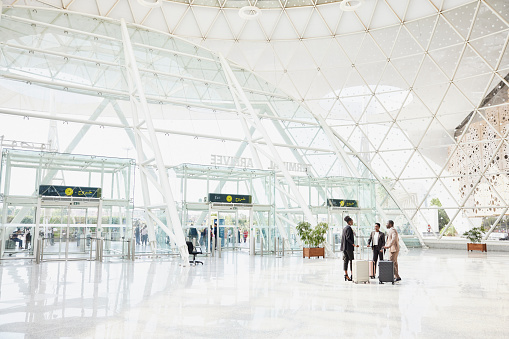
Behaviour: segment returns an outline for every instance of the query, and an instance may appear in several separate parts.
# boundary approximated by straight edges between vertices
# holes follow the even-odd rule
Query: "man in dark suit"
[[[383,246],[385,246],[385,234],[380,231],[380,224],[375,222],[375,230],[371,232],[368,242],[368,247],[372,247],[373,253],[373,269],[371,278],[375,278],[376,270],[376,266],[378,259],[383,260]]]

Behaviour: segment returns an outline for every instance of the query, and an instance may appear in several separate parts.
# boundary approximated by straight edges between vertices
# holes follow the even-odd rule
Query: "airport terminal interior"
[[[450,336],[457,338],[505,338],[509,312],[509,22],[509,0],[0,0],[0,338],[316,338],[320,337],[431,338]]]

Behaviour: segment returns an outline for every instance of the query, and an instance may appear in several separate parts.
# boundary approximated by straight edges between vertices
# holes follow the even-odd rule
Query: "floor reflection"
[[[224,252],[221,258],[201,258],[205,264],[194,267],[182,267],[176,258],[144,259],[133,262],[112,261],[103,263],[86,261],[46,262],[39,265],[23,262],[7,262],[0,264],[0,338],[49,338],[72,337],[109,338],[136,338],[145,336],[215,338],[259,337],[276,338],[332,336],[391,338],[434,337],[451,333],[456,337],[471,337],[478,335],[493,337],[505,337],[501,324],[509,315],[506,303],[509,299],[507,254],[495,253],[472,254],[461,251],[431,250],[426,251],[414,250],[400,257],[400,269],[403,281],[393,286],[389,284],[379,285],[375,279],[369,284],[355,284],[343,281],[342,260],[332,259],[304,259],[298,255],[279,258],[273,256],[253,257],[243,252]]]

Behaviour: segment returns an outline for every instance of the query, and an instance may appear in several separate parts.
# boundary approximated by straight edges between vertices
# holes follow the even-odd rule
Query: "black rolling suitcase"
[[[382,284],[385,282],[391,282],[393,285],[395,281],[394,278],[394,264],[392,261],[388,260],[382,260],[380,261],[379,262],[379,268],[378,272],[379,278],[379,283]]]

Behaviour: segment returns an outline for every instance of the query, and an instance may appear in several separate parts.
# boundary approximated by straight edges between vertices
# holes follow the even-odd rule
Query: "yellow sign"
[[[73,193],[73,189],[69,187],[70,188],[66,188],[65,190],[65,194],[68,196],[71,196]]]
[[[226,198],[227,202],[232,202],[232,198],[233,199],[231,195],[228,195]]]
[[[341,200],[340,202],[340,206],[343,207],[345,202],[343,201],[345,200]]]

